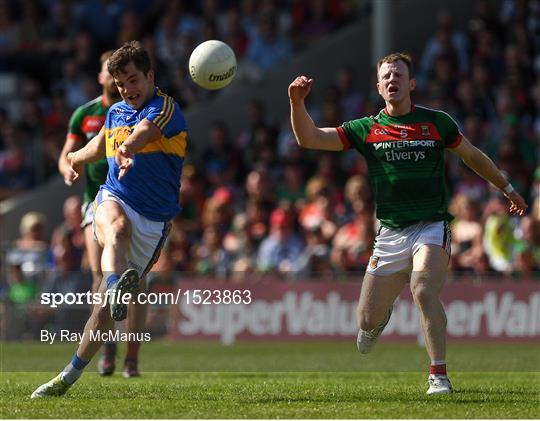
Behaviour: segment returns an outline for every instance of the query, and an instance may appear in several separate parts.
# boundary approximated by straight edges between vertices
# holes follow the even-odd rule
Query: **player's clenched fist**
[[[292,102],[303,100],[309,93],[311,89],[313,83],[313,79],[309,79],[305,76],[299,76],[289,85],[288,89],[288,93],[289,97]]]

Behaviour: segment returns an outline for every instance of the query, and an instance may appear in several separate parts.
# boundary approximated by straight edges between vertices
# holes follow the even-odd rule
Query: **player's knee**
[[[129,240],[130,230],[129,222],[124,218],[118,218],[113,221],[110,227],[109,234],[109,240],[115,243],[125,242]]]
[[[427,306],[434,302],[438,300],[438,293],[435,289],[428,286],[424,284],[415,285],[412,289],[412,293],[414,300],[420,307]]]

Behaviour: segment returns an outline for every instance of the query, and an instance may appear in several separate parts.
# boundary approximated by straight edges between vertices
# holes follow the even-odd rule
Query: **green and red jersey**
[[[390,116],[384,109],[376,116],[366,117],[348,122],[337,128],[338,133],[346,149],[352,147],[356,149],[365,157],[377,207],[377,217],[383,226],[392,229],[401,229],[421,221],[449,221],[453,218],[448,211],[448,193],[446,188],[444,152],[445,148],[454,148],[459,145],[463,137],[455,121],[447,113],[418,106],[413,106],[410,113],[398,117]]]
[[[81,147],[87,144],[92,138],[98,134],[104,124],[106,115],[109,107],[105,106],[102,100],[102,95],[89,102],[77,108],[72,115],[69,123],[68,132],[68,137],[84,143]],[[86,183],[83,199],[84,203],[88,203],[93,201],[98,191],[101,184],[104,184],[107,176],[108,166],[106,158],[102,158],[104,159],[85,165]]]

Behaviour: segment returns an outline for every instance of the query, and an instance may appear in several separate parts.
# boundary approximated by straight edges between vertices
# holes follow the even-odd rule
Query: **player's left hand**
[[[67,153],[67,161],[69,162],[70,168],[63,174],[64,178],[64,181],[66,185],[70,186],[76,181],[80,178],[81,168],[82,168],[76,161],[76,157],[74,152]]]
[[[120,170],[118,177],[118,180],[120,180],[124,177],[131,167],[133,167],[134,161],[134,156],[133,152],[128,149],[125,145],[121,145],[116,151],[115,160]]]
[[[510,208],[510,213],[522,216],[528,207],[525,201],[519,193],[518,194],[515,190],[510,193],[505,195],[510,202],[511,203]]]

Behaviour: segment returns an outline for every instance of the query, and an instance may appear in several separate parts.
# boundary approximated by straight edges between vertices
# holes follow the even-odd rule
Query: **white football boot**
[[[392,313],[392,309],[391,307],[386,318],[379,326],[374,329],[370,331],[359,330],[357,340],[357,347],[360,353],[365,354],[369,353],[377,341],[380,335],[388,323],[390,319]]]
[[[449,379],[446,375],[434,374],[430,374],[428,379],[429,387],[427,393],[428,395],[441,394],[448,394],[452,393],[452,387],[451,383]]]
[[[71,386],[71,385],[66,382],[62,379],[62,372],[54,378],[48,382],[40,386],[32,393],[31,398],[32,399],[48,397],[56,397],[64,395]]]

